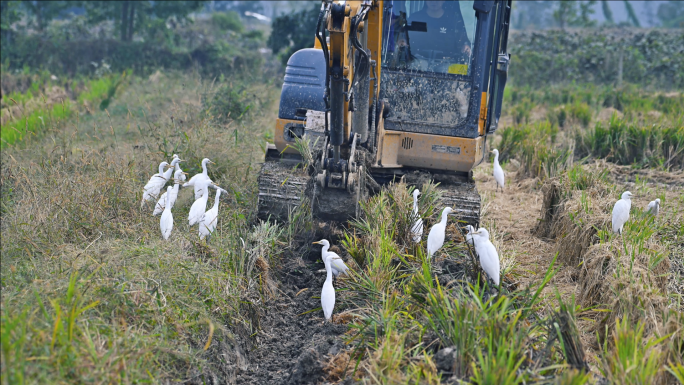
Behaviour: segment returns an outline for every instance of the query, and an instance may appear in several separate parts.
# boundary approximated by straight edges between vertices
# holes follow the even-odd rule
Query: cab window
[[[394,1],[388,2],[383,35],[383,65],[391,69],[408,69],[421,71],[469,75],[472,47],[476,23],[475,12],[472,6],[474,1],[459,1],[414,0],[410,1]]]

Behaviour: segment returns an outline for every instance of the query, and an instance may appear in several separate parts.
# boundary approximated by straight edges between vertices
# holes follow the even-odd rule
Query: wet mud
[[[347,330],[347,324],[324,322],[322,310],[310,311],[320,307],[320,293],[327,274],[321,270],[325,268],[320,258],[320,247],[311,245],[311,241],[326,237],[335,243],[335,238],[328,227],[320,227],[309,239],[302,240],[300,248],[294,255],[284,257],[278,276],[279,297],[266,302],[259,320],[260,330],[252,338],[252,349],[246,353],[246,365],[237,371],[235,384],[321,384],[327,382],[324,367],[329,358],[339,353],[345,346],[342,336]]]

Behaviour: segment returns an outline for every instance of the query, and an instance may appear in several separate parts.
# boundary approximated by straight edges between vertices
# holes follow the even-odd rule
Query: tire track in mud
[[[325,273],[318,271],[324,266],[320,259],[320,248],[310,248],[303,241],[300,250],[306,250],[304,257],[284,257],[279,274],[279,296],[266,302],[259,320],[260,329],[252,339],[253,348],[246,355],[246,369],[237,371],[236,384],[319,384],[325,381],[324,365],[329,358],[342,350],[344,346],[341,336],[347,331],[347,325],[324,322],[324,318],[321,310],[301,314],[320,307],[320,292],[326,277]]]

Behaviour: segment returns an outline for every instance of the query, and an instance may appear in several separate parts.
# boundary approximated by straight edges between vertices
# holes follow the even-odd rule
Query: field
[[[491,143],[500,150],[506,177],[506,190],[496,192],[490,160],[478,166],[473,173],[483,200],[481,227],[489,229],[502,261],[502,285],[498,292],[483,281],[479,264],[455,223],[448,225],[446,246],[429,262],[423,242],[417,245],[410,240],[412,188],[422,190],[419,207],[427,231],[441,213],[434,183],[412,187],[398,180],[364,203],[360,219],[339,225],[317,221],[306,208],[295,211],[287,223],[265,223],[255,219],[256,181],[267,142],[272,142],[282,75],[277,58],[265,54],[262,74],[236,69],[229,76],[209,76],[200,69],[163,69],[87,83],[72,96],[69,112],[39,124],[10,132],[4,120],[1,178],[2,283],[2,384],[29,383],[303,383],[652,384],[684,384],[684,95],[679,91],[642,87],[567,83],[536,87],[514,84],[507,89],[501,126]],[[191,176],[201,171],[200,161],[209,156],[211,178],[230,193],[221,197],[217,231],[207,243],[185,221],[194,198],[190,189],[182,189],[173,212],[175,225],[171,239],[163,241],[151,205],[141,210],[142,185],[175,153],[185,160],[181,165]],[[353,272],[336,280],[337,298],[333,323],[324,323],[319,297],[325,275],[316,240],[328,238]],[[631,218],[620,236],[609,231],[612,204],[627,190],[633,193]],[[659,197],[662,209],[656,218],[645,213],[646,204]]]

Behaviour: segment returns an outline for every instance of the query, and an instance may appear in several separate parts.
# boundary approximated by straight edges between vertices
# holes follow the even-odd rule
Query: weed
[[[661,363],[662,353],[657,345],[668,337],[656,339],[647,339],[644,344],[644,326],[642,322],[638,322],[635,328],[627,317],[621,321],[617,320],[612,340],[614,348],[610,350],[606,341],[603,345],[603,355],[600,368],[601,373],[613,383],[629,384],[651,384],[655,382]]]

